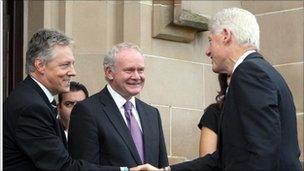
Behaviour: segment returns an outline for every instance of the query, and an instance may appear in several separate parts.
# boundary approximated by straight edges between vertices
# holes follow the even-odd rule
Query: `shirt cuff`
[[[129,168],[127,167],[120,167],[120,171],[129,171]]]

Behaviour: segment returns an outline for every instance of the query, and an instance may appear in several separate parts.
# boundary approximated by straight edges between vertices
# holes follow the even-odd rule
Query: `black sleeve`
[[[170,166],[171,167],[171,171],[219,171],[218,162],[219,157],[218,155],[218,151],[217,151],[212,154],[208,154],[203,157],[198,158],[193,160],[181,163],[180,163]]]
[[[54,122],[56,119],[52,117],[52,112],[50,109],[40,105],[32,105],[25,110],[20,116],[16,122],[16,141],[19,146],[34,164],[39,170],[101,170],[119,170],[119,167],[104,167],[96,165],[91,164],[85,161],[79,160],[73,160],[69,155],[62,141],[58,136],[54,128]]]
[[[218,132],[218,123],[221,111],[218,104],[211,104],[206,108],[204,113],[200,120],[199,124],[198,125],[199,129],[203,128],[201,127],[206,127],[210,129],[216,133]]]
[[[71,114],[69,131],[68,136],[68,146],[69,152],[72,157],[76,159],[83,159],[92,163],[101,164],[101,158],[100,154],[102,154],[102,148],[100,147],[99,132],[96,121],[90,112],[87,106],[86,106],[81,103],[77,103],[72,110]]]

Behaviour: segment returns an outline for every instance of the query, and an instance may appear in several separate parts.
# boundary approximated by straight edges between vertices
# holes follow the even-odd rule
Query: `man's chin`
[[[213,67],[212,66],[212,71],[215,73],[219,73],[218,69]]]
[[[131,90],[128,92],[133,96],[135,96],[139,94],[142,89],[140,88],[141,89]]]

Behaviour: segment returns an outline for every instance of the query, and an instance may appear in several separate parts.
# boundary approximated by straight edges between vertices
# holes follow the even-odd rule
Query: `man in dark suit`
[[[107,166],[100,166],[89,163],[83,160],[75,160],[70,157],[68,153],[66,140],[61,123],[56,119],[57,113],[55,103],[51,103],[54,99],[54,95],[60,93],[69,91],[71,77],[75,76],[74,63],[74,57],[70,46],[72,40],[63,34],[57,31],[53,30],[42,29],[33,35],[28,45],[28,49],[26,55],[26,72],[28,75],[15,89],[5,101],[4,105],[3,128],[3,154],[4,170],[10,170],[14,171],[19,170],[120,170],[119,167]]]
[[[102,165],[125,166],[131,167],[146,163],[150,163],[159,167],[163,167],[168,165],[167,155],[159,111],[153,107],[136,98],[135,95],[139,94],[143,87],[145,79],[144,72],[144,57],[140,50],[137,46],[130,43],[122,43],[114,46],[109,52],[104,59],[104,70],[106,79],[109,83],[100,92],[75,105],[72,111],[70,124],[68,145],[71,156],[78,159],[84,159],[91,162]]]
[[[83,100],[89,96],[89,95],[88,91],[84,85],[78,82],[71,81],[70,84],[70,91],[68,92],[59,93],[58,96],[58,103],[57,107],[58,111],[58,118],[62,124],[64,128],[64,132],[67,138],[69,126],[71,112],[75,104]]]
[[[237,8],[229,8],[216,13],[212,18],[209,25],[209,46],[206,51],[206,55],[212,59],[212,68],[215,73],[226,73],[232,77],[226,94],[224,106],[220,120],[218,151],[192,161],[171,166],[171,171],[194,170],[263,170],[267,171],[274,170],[301,170],[301,166],[299,160],[300,152],[297,139],[296,113],[292,95],[286,83],[281,75],[257,51],[259,50],[259,27],[254,15],[247,11]]]

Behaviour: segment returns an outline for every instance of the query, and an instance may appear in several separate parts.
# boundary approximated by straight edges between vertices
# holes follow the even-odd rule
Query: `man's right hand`
[[[149,164],[142,164],[144,165],[140,165],[136,167],[130,168],[130,171],[161,171],[164,169],[159,169]]]

